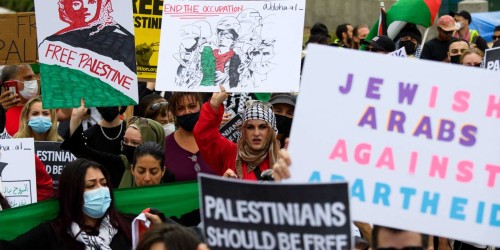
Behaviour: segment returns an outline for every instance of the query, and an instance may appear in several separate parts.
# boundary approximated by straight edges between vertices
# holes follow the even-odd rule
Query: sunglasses
[[[195,155],[191,155],[193,156],[188,156],[189,160],[190,158],[194,164],[194,168],[197,173],[199,173],[201,170],[201,168],[198,162],[197,161],[197,156]]]
[[[155,103],[151,105],[151,110],[154,111],[155,111],[159,109],[163,106],[166,106],[164,107],[168,106],[168,102],[164,101],[166,102],[161,102]]]
[[[144,118],[145,117],[134,116],[130,118],[128,122],[129,126],[131,124],[138,124],[140,126],[147,126],[148,124],[148,119]]]
[[[452,35],[454,31],[446,31],[442,29],[441,28],[441,32],[447,35]]]
[[[495,40],[499,38],[500,38],[500,36],[492,36],[492,39]]]

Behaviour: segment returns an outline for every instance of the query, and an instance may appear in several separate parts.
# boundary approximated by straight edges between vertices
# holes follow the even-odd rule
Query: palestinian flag
[[[378,30],[377,35],[387,35],[386,14],[386,12],[385,7],[383,2],[381,2],[381,7],[380,14],[378,22]]]
[[[432,26],[437,15],[441,4],[441,0],[399,0],[393,4],[386,14],[387,34],[390,38],[394,38],[407,23],[413,23],[427,28]],[[379,25],[379,20],[372,27],[370,32],[366,38],[366,40],[370,40],[374,37],[378,35]]]
[[[167,216],[180,216],[199,208],[199,187],[197,182],[179,182],[166,184],[114,190],[114,194],[115,206],[118,211],[127,214],[139,214],[146,208],[154,208],[161,211]],[[0,240],[11,240],[35,227],[41,223],[55,219],[58,214],[59,205],[56,199],[50,200],[0,211]]]

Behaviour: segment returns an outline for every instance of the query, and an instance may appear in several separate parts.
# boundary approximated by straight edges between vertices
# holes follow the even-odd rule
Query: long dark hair
[[[52,225],[54,229],[65,242],[65,243],[73,248],[79,248],[75,241],[68,232],[68,230],[73,222],[77,223],[82,229],[84,225],[83,206],[84,202],[83,197],[84,192],[85,176],[88,168],[95,168],[100,170],[103,174],[110,190],[111,202],[108,212],[111,224],[120,231],[122,231],[131,241],[131,232],[130,223],[125,222],[123,218],[118,214],[114,207],[114,198],[112,190],[112,183],[108,173],[104,167],[100,164],[86,159],[80,158],[68,164],[64,169],[60,177],[59,188],[59,213],[57,218]]]
[[[8,202],[4,196],[0,193],[0,206],[2,209],[3,210],[10,208],[11,208]]]

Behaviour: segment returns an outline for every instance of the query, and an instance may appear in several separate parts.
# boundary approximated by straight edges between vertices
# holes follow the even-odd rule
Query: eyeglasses
[[[166,106],[164,107],[168,106],[168,102],[164,101],[166,102],[161,102],[155,103],[150,106],[152,111],[155,111],[159,109],[163,106]]]
[[[148,124],[148,119],[144,118],[145,117],[134,116],[130,118],[128,122],[129,126],[131,124],[138,124],[140,126],[147,126]]]
[[[193,156],[188,156],[189,160],[190,158],[194,164],[194,168],[197,173],[199,173],[201,170],[201,168],[198,162],[197,161],[197,156],[195,155],[191,155]]]
[[[499,38],[500,38],[500,36],[492,36],[492,39],[495,40]]]

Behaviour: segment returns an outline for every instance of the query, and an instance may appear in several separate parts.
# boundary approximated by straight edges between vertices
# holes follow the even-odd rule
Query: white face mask
[[[38,85],[37,80],[30,80],[28,81],[24,81],[24,89],[19,91],[19,92],[24,99],[28,100],[36,95],[38,91]]]

